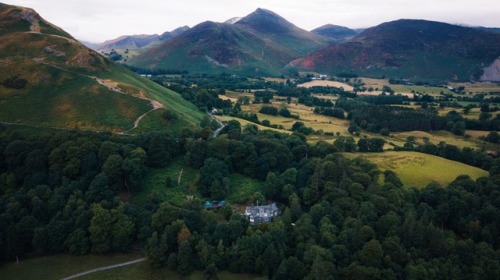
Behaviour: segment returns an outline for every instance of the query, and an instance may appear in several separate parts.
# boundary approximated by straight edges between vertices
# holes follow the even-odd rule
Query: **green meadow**
[[[412,187],[423,188],[433,181],[444,187],[451,182],[459,175],[467,175],[474,179],[488,175],[487,171],[458,162],[431,155],[414,152],[386,152],[382,153],[363,153],[345,154],[350,158],[362,157],[376,164],[382,171],[387,170],[391,170],[395,172],[401,180],[405,186]]]

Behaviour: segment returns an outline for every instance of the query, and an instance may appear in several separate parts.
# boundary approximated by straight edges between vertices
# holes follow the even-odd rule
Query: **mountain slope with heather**
[[[155,69],[169,69],[186,70],[191,72],[234,73],[256,75],[280,75],[282,67],[290,61],[327,45],[330,39],[309,32],[299,28],[272,12],[258,8],[256,11],[232,24],[228,23],[203,22],[178,36],[131,59],[127,63],[137,67]]]
[[[139,77],[130,71],[109,61],[98,53],[87,48],[61,29],[44,20],[33,9],[0,4],[0,122],[5,123],[41,127],[74,128],[120,132],[128,131],[134,127],[138,118],[154,110],[171,110],[184,116],[183,120],[187,125],[200,123],[202,116],[193,105],[183,99],[179,94],[169,91],[150,81]]]
[[[476,80],[480,78],[483,68],[492,64],[500,55],[500,35],[489,31],[485,31],[438,22],[419,20],[395,20],[366,30],[349,41],[339,45],[331,46],[294,61],[290,65],[298,69],[312,70],[334,74],[345,72],[353,74],[378,77],[382,76],[394,78],[400,78],[436,80]]]

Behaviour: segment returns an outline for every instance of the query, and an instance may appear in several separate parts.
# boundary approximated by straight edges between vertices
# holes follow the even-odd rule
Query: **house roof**
[[[266,214],[271,215],[273,215],[279,211],[279,209],[276,204],[277,203],[272,203],[272,204],[260,206],[247,206],[245,210],[245,215],[250,216],[265,216]]]

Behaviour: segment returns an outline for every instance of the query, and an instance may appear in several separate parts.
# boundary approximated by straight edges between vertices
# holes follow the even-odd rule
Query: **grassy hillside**
[[[445,187],[459,175],[467,175],[474,179],[488,175],[487,171],[458,162],[431,155],[414,152],[385,152],[383,153],[367,153],[347,154],[348,157],[353,158],[361,156],[378,165],[381,170],[391,170],[395,172],[401,180],[405,186],[411,186],[420,188],[424,188],[428,183],[435,182]]]
[[[182,99],[179,94],[169,91],[158,85],[110,62],[100,55],[84,46],[62,30],[44,20],[34,10],[0,4],[0,89],[0,122],[44,127],[71,128],[120,132],[132,129],[138,117],[156,108],[160,107],[177,112],[187,125],[196,125],[201,121],[202,115],[193,105]],[[158,125],[168,126],[160,117],[154,120]]]

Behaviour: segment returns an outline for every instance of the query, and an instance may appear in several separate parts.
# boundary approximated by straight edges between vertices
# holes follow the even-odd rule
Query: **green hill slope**
[[[0,122],[34,126],[83,129],[122,132],[132,129],[139,117],[154,109],[161,110],[169,109],[184,116],[180,119],[188,125],[198,124],[202,117],[202,113],[198,112],[193,105],[182,99],[180,95],[167,90],[146,79],[141,78],[122,67],[113,64],[97,53],[85,47],[64,31],[41,18],[36,12],[31,9],[0,4]]]

